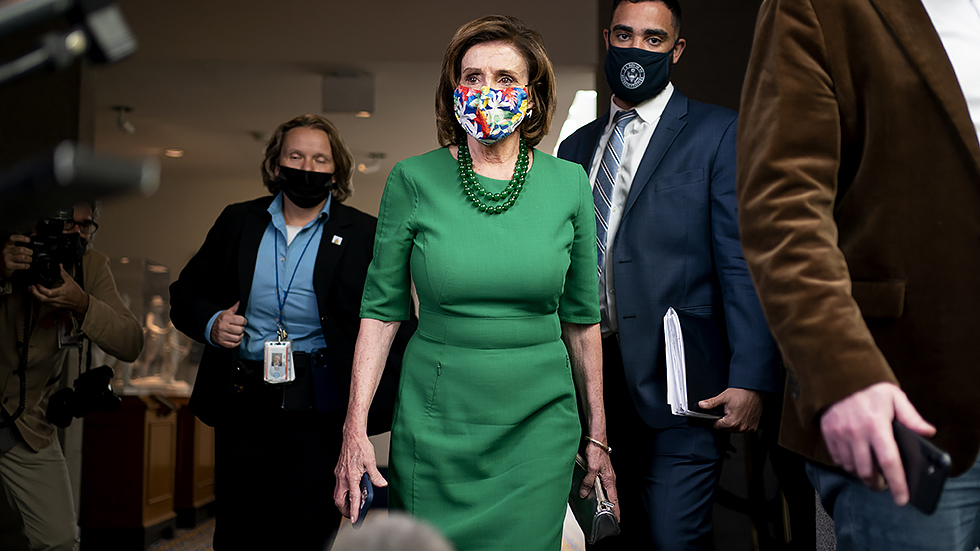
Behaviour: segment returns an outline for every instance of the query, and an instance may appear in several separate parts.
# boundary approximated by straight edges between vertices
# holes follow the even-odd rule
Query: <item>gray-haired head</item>
[[[373,515],[365,520],[362,526],[355,530],[348,526],[339,532],[331,551],[456,551],[451,543],[431,526],[404,513],[390,513],[385,516]]]

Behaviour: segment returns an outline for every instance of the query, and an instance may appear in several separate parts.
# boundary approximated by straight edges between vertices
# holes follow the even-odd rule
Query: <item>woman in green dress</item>
[[[398,163],[391,172],[382,199],[374,254],[363,296],[350,399],[334,499],[345,515],[356,519],[360,502],[359,481],[366,471],[376,486],[385,486],[366,429],[367,412],[399,320],[408,320],[412,280],[419,298],[419,328],[406,349],[392,431],[390,467],[392,505],[433,523],[462,551],[485,550],[557,551],[561,547],[562,528],[576,451],[582,442],[589,471],[581,490],[588,492],[597,473],[615,503],[615,481],[608,455],[603,407],[594,207],[588,180],[581,167],[532,149],[548,132],[556,101],[554,73],[540,36],[515,18],[490,15],[459,28],[445,56],[436,100],[440,149]],[[576,387],[583,409],[584,435],[576,401]]]

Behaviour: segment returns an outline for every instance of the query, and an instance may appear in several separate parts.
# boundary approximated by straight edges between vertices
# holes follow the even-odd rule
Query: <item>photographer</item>
[[[33,236],[12,235],[4,239],[0,269],[0,395],[0,481],[9,500],[22,516],[24,534],[33,549],[73,549],[78,541],[76,520],[66,462],[57,441],[56,426],[48,418],[50,396],[57,390],[68,353],[81,354],[84,338],[125,362],[135,360],[143,346],[143,333],[138,321],[123,303],[109,269],[108,258],[87,245],[98,226],[93,219],[93,204],[76,204],[71,217],[64,215],[40,221]],[[73,400],[99,399],[78,387]]]

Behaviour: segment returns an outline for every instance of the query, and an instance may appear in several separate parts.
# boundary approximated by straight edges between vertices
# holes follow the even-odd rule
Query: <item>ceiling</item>
[[[104,204],[97,246],[111,256],[148,257],[178,271],[198,247],[223,206],[264,194],[258,170],[267,137],[277,125],[297,115],[321,111],[321,74],[336,72],[367,72],[375,75],[375,112],[365,120],[349,114],[324,114],[337,125],[358,161],[366,160],[371,151],[387,155],[377,174],[354,174],[355,196],[347,203],[375,214],[386,175],[396,161],[436,147],[433,96],[443,53],[456,27],[489,12],[481,3],[428,0],[355,2],[291,0],[241,2],[228,0],[119,0],[119,5],[141,46],[135,56],[116,65],[88,70],[84,75],[95,102],[95,145],[98,152],[131,156],[160,155],[164,148],[184,148],[183,159],[161,158],[163,168],[161,189],[151,198],[127,197]],[[550,153],[576,90],[593,88],[596,57],[596,0],[496,0],[493,12],[517,16],[543,35],[558,77],[560,103],[551,136],[539,148]],[[123,133],[116,123],[115,104],[134,108],[127,116],[136,133]]]

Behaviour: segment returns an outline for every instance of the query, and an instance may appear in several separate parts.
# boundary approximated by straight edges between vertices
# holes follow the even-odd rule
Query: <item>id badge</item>
[[[58,323],[58,339],[59,349],[66,348],[66,347],[73,348],[79,345],[80,341],[80,332],[76,332],[74,323],[71,316],[69,315],[61,318]]]
[[[295,373],[292,352],[292,340],[277,340],[264,342],[264,382],[272,384],[278,384],[287,383],[295,380]]]

